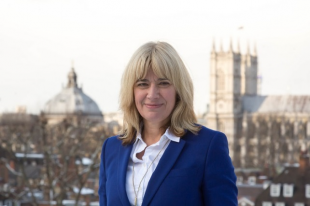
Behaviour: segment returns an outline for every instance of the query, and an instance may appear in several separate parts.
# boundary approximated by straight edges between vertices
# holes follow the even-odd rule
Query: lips
[[[160,107],[164,104],[144,104],[147,108],[151,109],[155,109]]]

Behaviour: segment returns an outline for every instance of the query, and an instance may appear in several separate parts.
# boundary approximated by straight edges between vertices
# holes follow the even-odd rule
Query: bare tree
[[[48,201],[51,205],[53,200],[58,205],[62,205],[64,199],[74,200],[76,205],[83,199],[82,197],[85,187],[95,190],[93,182],[97,182],[101,146],[106,137],[112,135],[107,133],[104,129],[96,124],[80,121],[74,124],[68,119],[56,125],[47,125],[45,120],[42,118],[32,124],[28,125],[22,125],[10,124],[0,125],[0,135],[1,143],[0,148],[1,161],[8,171],[11,177],[6,183],[12,189],[4,191],[17,200],[21,200],[26,199],[34,205],[39,205],[41,201]],[[0,195],[4,192],[0,190]]]

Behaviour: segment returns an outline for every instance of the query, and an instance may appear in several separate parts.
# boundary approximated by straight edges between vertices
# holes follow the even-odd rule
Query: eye
[[[166,87],[170,85],[170,82],[168,81],[161,81],[163,82],[159,82],[159,86],[161,86]]]
[[[138,87],[147,87],[148,85],[148,83],[144,82],[139,82],[135,85]]]

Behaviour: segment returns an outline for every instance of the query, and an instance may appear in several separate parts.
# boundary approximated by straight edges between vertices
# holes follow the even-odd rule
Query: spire
[[[220,52],[223,52],[223,49],[222,40],[221,38],[220,45]]]
[[[229,52],[233,52],[232,38],[231,36],[230,38],[230,43]]]
[[[239,38],[238,37],[237,46],[237,52],[240,53],[241,53],[240,46]]]
[[[72,65],[71,70],[68,75],[68,81],[67,88],[69,88],[73,87],[77,88],[77,76],[74,69],[73,65],[73,61],[72,60]]]
[[[247,43],[247,55],[251,56],[250,55],[250,51],[249,40]]]
[[[252,55],[257,56],[256,41],[254,44],[254,54]]]
[[[215,41],[213,37],[212,46],[212,53],[216,53],[215,42]]]

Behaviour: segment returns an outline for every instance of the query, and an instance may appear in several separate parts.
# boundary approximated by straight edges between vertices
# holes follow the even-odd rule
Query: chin
[[[143,119],[146,121],[152,123],[159,123],[166,122],[166,121],[168,117],[157,117],[151,116],[153,117],[150,116],[148,117]]]

